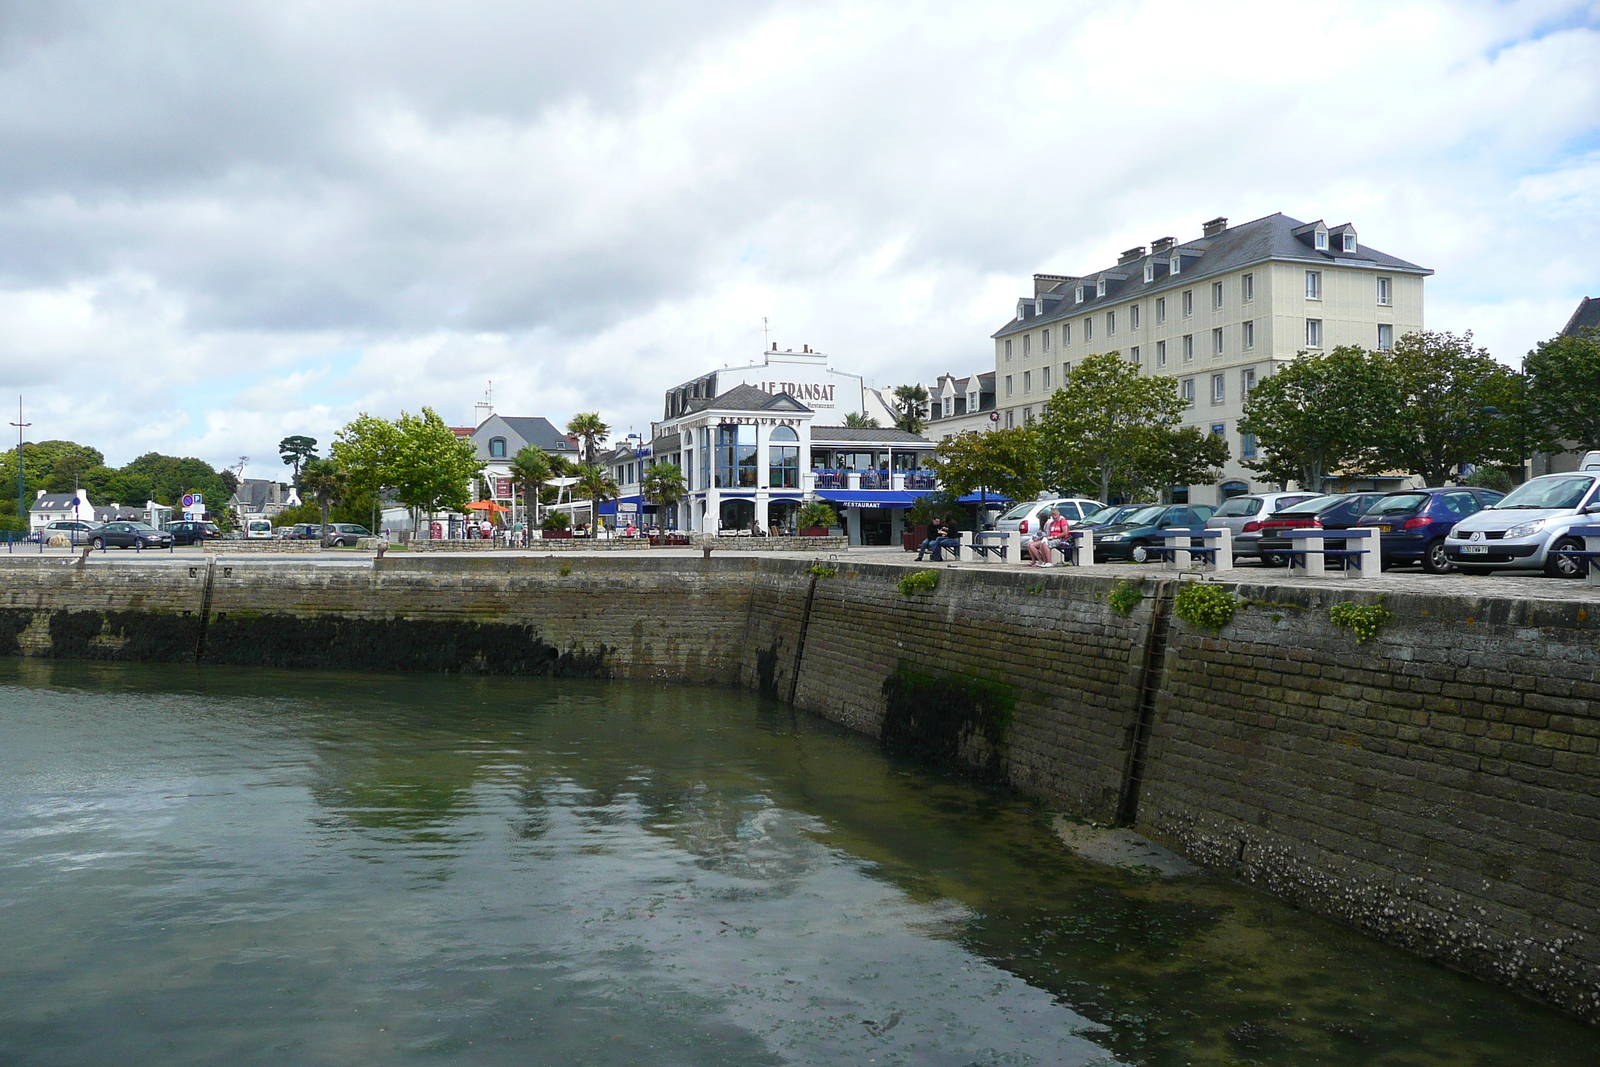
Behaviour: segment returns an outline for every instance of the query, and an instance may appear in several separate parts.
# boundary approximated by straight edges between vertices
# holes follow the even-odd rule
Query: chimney
[[[1154,255],[1159,255],[1168,251],[1175,245],[1175,237],[1164,237],[1153,240],[1151,244],[1151,253]]]
[[[1226,217],[1218,217],[1203,223],[1203,237],[1212,237],[1226,230],[1228,221]]]
[[[46,494],[46,490],[42,489],[36,490],[36,499],[42,498]]]
[[[1118,260],[1118,265],[1123,265],[1137,260],[1143,257],[1145,253],[1145,247],[1142,245],[1128,249],[1120,254]]]

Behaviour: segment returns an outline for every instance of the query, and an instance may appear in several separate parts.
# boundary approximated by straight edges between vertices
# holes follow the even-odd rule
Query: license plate
[[[1391,526],[1387,524],[1376,524],[1375,528],[1380,531],[1386,533],[1391,531]]]
[[[1463,554],[1480,555],[1488,554],[1488,546],[1484,545],[1464,545],[1461,550]]]

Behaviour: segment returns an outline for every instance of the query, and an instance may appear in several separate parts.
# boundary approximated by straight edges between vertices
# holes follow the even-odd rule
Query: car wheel
[[[1142,541],[1137,541],[1130,544],[1128,558],[1130,562],[1139,563],[1143,563],[1147,561],[1148,557],[1147,549],[1148,547],[1147,543]]]
[[[1584,550],[1584,543],[1581,539],[1573,537],[1563,537],[1553,544],[1548,552],[1545,567],[1545,574],[1551,578],[1583,578],[1588,572],[1588,561],[1584,559],[1550,554],[1557,550]]]
[[[1444,574],[1450,572],[1454,566],[1445,554],[1445,541],[1441,538],[1431,543],[1426,547],[1421,561],[1424,571],[1431,574]]]
[[[104,544],[103,539],[95,538],[90,541],[90,547],[93,549],[100,550],[104,548]]]
[[[1263,553],[1260,558],[1262,566],[1269,567],[1281,567],[1286,566],[1288,561],[1286,556],[1270,553]]]

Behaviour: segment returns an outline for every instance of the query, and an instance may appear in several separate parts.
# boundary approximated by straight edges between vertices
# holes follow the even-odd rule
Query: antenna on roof
[[[763,316],[763,349],[766,350],[769,346],[770,342],[769,331],[769,319]]]
[[[493,399],[493,382],[489,379],[484,396],[484,400],[479,402],[475,406],[475,426],[480,426],[494,414]]]

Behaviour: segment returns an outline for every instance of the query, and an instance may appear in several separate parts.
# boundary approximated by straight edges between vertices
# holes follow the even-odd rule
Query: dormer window
[[[1025,317],[1025,304],[1019,301],[1016,316],[1017,321],[1022,321]]]
[[[1035,299],[1034,312],[1036,316],[1043,314],[1044,307],[1044,303],[1042,299]]]
[[[1084,286],[1080,285],[1075,288],[1075,303],[1083,303],[1085,296],[1085,290]]]
[[[1104,279],[1100,279],[1097,283],[1096,290],[1097,297],[1104,297],[1106,294],[1106,283]]]
[[[1321,251],[1327,251],[1329,247],[1328,236],[1327,231],[1318,229],[1314,233],[1314,249]]]
[[[1153,260],[1147,260],[1144,267],[1144,282],[1147,284],[1154,282],[1155,272],[1155,265]]]
[[[495,437],[490,439],[489,444],[489,454],[491,459],[502,459],[506,457],[507,451],[507,443],[505,438],[501,437]]]
[[[1357,240],[1355,234],[1348,232],[1342,235],[1342,249],[1344,253],[1355,253],[1357,250]]]
[[[1181,269],[1181,255],[1175,254],[1171,256],[1169,264],[1169,273],[1173,275],[1179,274]]]

